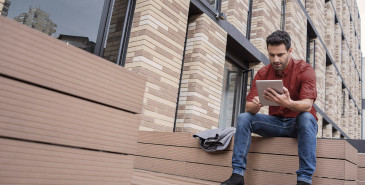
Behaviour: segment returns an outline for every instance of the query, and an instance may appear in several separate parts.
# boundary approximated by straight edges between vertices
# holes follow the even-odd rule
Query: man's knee
[[[297,116],[296,120],[299,128],[308,129],[313,129],[313,127],[316,131],[318,126],[317,123],[317,121],[316,120],[312,114],[308,112],[305,112],[301,113]]]
[[[255,115],[256,114],[252,114],[250,113],[247,112],[239,114],[237,123],[237,127],[248,125],[250,124],[252,119]]]

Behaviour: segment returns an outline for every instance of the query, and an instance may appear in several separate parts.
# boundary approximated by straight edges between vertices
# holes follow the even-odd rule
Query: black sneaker
[[[311,185],[309,183],[301,181],[297,181],[297,185]]]
[[[220,184],[222,185],[244,185],[244,177],[238,174],[232,173],[231,177],[225,181]]]

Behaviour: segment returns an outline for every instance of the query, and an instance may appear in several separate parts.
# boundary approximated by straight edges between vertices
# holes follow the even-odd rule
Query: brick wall
[[[280,24],[281,0],[274,0],[270,1],[260,0],[253,0],[252,11],[252,18],[250,40],[253,45],[260,51],[265,54],[267,53],[266,42],[266,37],[275,31],[280,29]]]
[[[221,11],[227,15],[227,21],[237,28],[242,34],[246,36],[247,26],[247,20],[249,5],[249,0],[222,0],[222,4]]]
[[[300,59],[305,60],[306,56],[306,34],[307,22],[302,20],[306,20],[306,17],[299,4],[297,0],[288,0],[286,1],[285,24],[285,31],[286,31],[290,34],[292,41],[292,46],[293,50],[292,53],[292,57],[296,59]]]
[[[314,24],[315,28],[316,28],[318,33],[321,38],[324,38],[325,28],[326,23],[325,22],[325,1],[312,0],[308,0],[307,3],[306,9],[308,13]]]
[[[216,128],[218,125],[220,106],[222,91],[224,67],[225,58],[226,40],[227,35],[225,31],[216,24],[205,14],[192,16],[189,21],[189,26],[187,44],[185,56],[184,66],[178,111],[177,127],[176,130],[179,131],[195,133],[195,132],[207,129]]]
[[[189,5],[189,1],[166,0],[162,1],[147,1],[137,0],[131,33],[125,68],[138,73],[147,78],[144,100],[144,107],[142,115],[142,121],[140,127],[141,130],[149,130],[172,131],[174,121],[177,98],[182,59],[183,55]]]
[[[174,1],[137,1],[126,64],[126,68],[148,77],[144,101],[144,108],[140,130],[152,130],[171,131],[173,126],[183,50],[189,5],[188,2]],[[217,127],[221,100],[225,55],[226,39],[227,35],[216,23],[204,14],[192,16],[189,22],[188,44],[186,51],[177,123],[177,131],[192,132]],[[308,1],[306,10],[310,17],[314,26],[329,52],[359,107],[361,101],[359,77],[349,52],[351,52],[359,69],[361,59],[358,47],[358,36],[353,35],[359,28],[355,0],[348,3],[355,8],[349,9],[346,0],[318,1]],[[357,109],[348,97],[350,93],[346,92],[346,107],[345,115],[341,116],[342,110],[342,83],[334,65],[326,66],[326,51],[319,39],[315,37],[316,47],[310,49],[311,60],[315,59],[315,69],[317,80],[317,89],[318,95],[315,103],[347,134],[351,137],[359,137],[360,117],[357,113]],[[266,37],[274,31],[280,29],[281,13],[281,0],[266,1],[262,0],[253,0],[250,42],[265,55],[267,54]],[[293,58],[302,59],[306,57],[307,22],[298,0],[286,0],[285,30],[292,36]],[[239,30],[244,38],[246,33],[248,4],[250,0],[223,0],[221,9],[227,16],[227,21]],[[332,132],[331,125],[324,125],[323,137],[339,137],[339,132]],[[249,68],[254,68],[255,73],[262,67],[263,63],[250,63]],[[319,115],[318,125],[322,128],[322,119]],[[263,108],[260,113],[268,113],[268,108]],[[339,23],[335,24],[335,10]],[[342,40],[342,31],[343,29],[346,40]],[[353,17],[353,22],[349,21],[350,12]],[[319,131],[318,136],[322,136],[323,132]],[[305,1],[300,1],[304,6]]]

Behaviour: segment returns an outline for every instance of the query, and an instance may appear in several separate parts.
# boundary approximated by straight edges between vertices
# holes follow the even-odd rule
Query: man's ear
[[[291,53],[293,48],[291,46],[288,51],[288,53]]]

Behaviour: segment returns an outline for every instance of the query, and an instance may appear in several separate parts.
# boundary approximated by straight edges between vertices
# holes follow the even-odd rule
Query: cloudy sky
[[[51,16],[49,16],[52,21],[57,24],[57,31],[54,37],[59,34],[63,34],[89,37],[90,40],[95,42],[100,21],[101,13],[103,8],[103,4],[104,0],[11,0],[8,17],[12,18],[28,11],[29,7],[37,7],[46,12]]]

